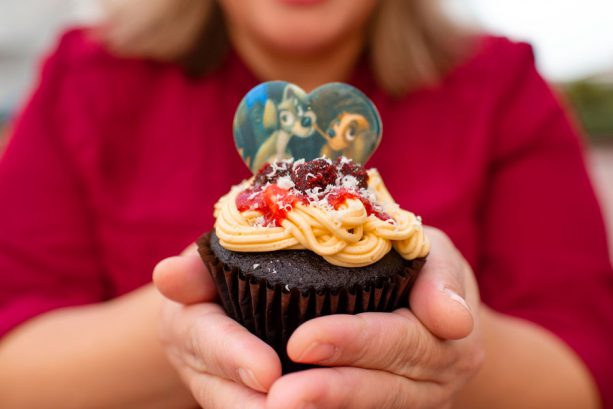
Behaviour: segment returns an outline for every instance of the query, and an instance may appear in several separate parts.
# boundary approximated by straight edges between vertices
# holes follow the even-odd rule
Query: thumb
[[[429,331],[439,338],[451,340],[465,338],[472,332],[474,325],[473,311],[466,300],[466,290],[465,285],[466,275],[470,273],[469,267],[458,251],[444,233],[434,229],[429,228],[427,234],[431,241],[431,250],[427,260],[416,281],[410,296],[410,303],[411,309],[415,315]]]
[[[190,304],[213,301],[217,295],[216,289],[213,281],[208,271],[197,252],[195,246],[190,246],[180,256],[170,257],[161,261],[155,266],[153,274],[153,282],[160,292],[166,297],[174,301],[184,304]]]

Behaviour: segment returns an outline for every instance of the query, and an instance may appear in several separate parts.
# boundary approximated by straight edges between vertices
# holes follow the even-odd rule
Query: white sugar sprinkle
[[[296,161],[295,160],[292,166],[292,168],[294,171],[296,167],[305,163],[305,161],[304,159],[300,159]]]
[[[280,177],[277,180],[277,184],[280,188],[285,189],[291,189],[295,187],[294,183],[289,175],[284,176]]]
[[[341,186],[348,189],[356,189],[358,185],[358,181],[357,178],[351,175],[347,175],[341,178]]]
[[[341,156],[339,165],[342,165],[352,163],[352,160],[344,156]]]

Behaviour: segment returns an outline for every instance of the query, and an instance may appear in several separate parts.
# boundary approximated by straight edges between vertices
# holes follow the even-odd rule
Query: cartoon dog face
[[[331,159],[335,159],[342,155],[362,163],[367,159],[369,153],[367,139],[370,128],[368,120],[360,114],[343,112],[335,119],[331,122],[326,133],[321,135],[326,139],[326,143],[321,150],[320,154],[326,156]]]
[[[328,130],[328,145],[335,151],[340,151],[347,148],[354,143],[355,139],[361,134],[369,130],[369,123],[363,115],[348,113],[342,113],[338,118],[333,121]]]
[[[266,128],[274,128],[282,130],[291,135],[304,138],[312,135],[315,129],[316,117],[310,106],[306,101],[306,94],[298,88],[290,84],[284,89],[282,101],[276,106],[270,99],[266,102],[264,113],[263,123]]]

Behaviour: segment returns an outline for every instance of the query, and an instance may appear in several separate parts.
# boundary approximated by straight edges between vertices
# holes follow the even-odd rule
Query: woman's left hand
[[[446,408],[452,406],[454,396],[478,370],[483,360],[483,350],[479,327],[479,297],[476,282],[470,267],[451,242],[442,232],[428,227],[427,233],[432,242],[431,253],[415,284],[410,297],[411,310],[404,308],[390,313],[365,313],[353,316],[349,315],[326,316],[309,321],[298,328],[289,341],[288,354],[295,361],[329,367],[309,370],[288,375],[277,380],[269,392],[266,406],[270,409],[332,408]]]

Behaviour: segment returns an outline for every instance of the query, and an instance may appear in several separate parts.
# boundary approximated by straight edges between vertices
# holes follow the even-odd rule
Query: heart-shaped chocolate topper
[[[236,146],[246,165],[255,173],[266,163],[289,158],[310,160],[325,155],[332,160],[343,155],[363,165],[376,149],[381,139],[381,119],[374,105],[361,91],[347,84],[339,83],[330,83],[317,88],[308,94],[296,85],[281,81],[273,81],[260,84],[247,93],[239,105],[234,118],[233,129]]]

